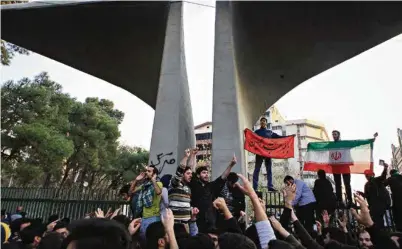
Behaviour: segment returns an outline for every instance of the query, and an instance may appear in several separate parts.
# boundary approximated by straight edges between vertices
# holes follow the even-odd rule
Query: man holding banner
[[[312,171],[316,172],[321,169],[327,172],[333,174],[336,185],[336,193],[339,204],[343,207],[341,181],[341,175],[343,178],[349,207],[352,205],[352,196],[350,183],[351,179],[350,174],[364,174],[364,170],[373,170],[373,147],[375,139],[378,135],[376,132],[373,139],[359,140],[340,140],[340,132],[336,130],[332,132],[334,142],[317,142],[309,143],[308,145],[306,158],[304,166],[304,171]]]
[[[260,120],[260,129],[256,130],[254,134],[249,128],[244,131],[245,135],[245,140],[244,149],[255,154],[256,154],[255,167],[253,174],[253,187],[257,192],[260,171],[263,160],[265,164],[267,175],[268,186],[268,191],[276,191],[273,186],[272,177],[272,158],[281,159],[291,158],[294,157],[294,136],[288,136],[282,137],[268,129],[267,128],[267,120],[264,116]]]

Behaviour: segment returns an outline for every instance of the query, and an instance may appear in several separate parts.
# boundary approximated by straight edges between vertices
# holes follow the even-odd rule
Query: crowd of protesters
[[[336,211],[334,195],[332,185],[328,183],[324,172],[320,171],[313,191],[301,180],[288,176],[284,177],[284,189],[285,207],[279,219],[266,214],[266,205],[247,178],[230,171],[237,162],[234,156],[226,169],[215,181],[210,181],[208,168],[201,166],[193,172],[197,151],[188,149],[173,176],[165,175],[159,179],[157,167],[150,165],[129,184],[121,190],[121,194],[131,202],[132,218],[121,214],[116,210],[105,214],[99,208],[92,217],[89,215],[80,220],[70,222],[68,218],[60,219],[55,215],[50,217],[45,224],[41,219],[29,219],[19,207],[16,213],[5,217],[2,211],[2,244],[3,248],[56,249],[138,249],[240,249],[295,248],[299,249],[332,248],[396,249],[402,247],[402,233],[396,232],[391,233],[383,228],[383,207],[389,204],[383,198],[385,185],[389,185],[395,194],[401,189],[401,176],[396,172],[391,172],[391,177],[385,179],[385,173],[376,179],[370,171],[364,193],[354,193],[354,200],[360,210],[351,207],[350,212],[362,227],[356,235],[350,228],[349,217],[347,213],[335,215]],[[401,203],[394,193],[393,202],[396,227],[401,232],[400,216],[401,212]],[[251,223],[246,225],[245,210],[246,195],[251,203],[254,217]],[[384,163],[384,173],[389,168]],[[336,225],[329,221],[336,218]],[[322,214],[316,218],[315,213]]]

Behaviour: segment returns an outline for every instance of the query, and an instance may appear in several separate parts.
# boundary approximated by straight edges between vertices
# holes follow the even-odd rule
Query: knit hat
[[[11,235],[11,231],[9,226],[5,223],[1,222],[1,242],[2,244],[8,241],[8,240]]]

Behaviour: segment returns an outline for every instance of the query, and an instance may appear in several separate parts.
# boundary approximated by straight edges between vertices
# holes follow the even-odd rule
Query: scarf
[[[155,191],[154,190],[153,183],[150,181],[146,181],[148,182],[144,183],[140,191],[138,200],[136,203],[136,211],[142,211],[143,207],[144,207],[148,208],[152,206],[154,194]]]

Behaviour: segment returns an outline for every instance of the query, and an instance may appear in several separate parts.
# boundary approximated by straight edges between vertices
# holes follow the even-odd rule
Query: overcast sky
[[[284,96],[275,104],[286,119],[297,119],[306,118],[325,123],[328,133],[333,129],[341,130],[343,140],[372,138],[373,133],[378,132],[379,136],[375,144],[374,152],[375,164],[380,158],[390,162],[391,154],[391,143],[397,143],[397,127],[402,128],[402,34],[303,83]],[[110,99],[115,103],[115,107],[125,112],[125,118],[120,128],[122,133],[121,142],[130,145],[141,146],[148,149],[150,147],[154,110],[130,93],[106,82],[34,53],[27,56],[16,56],[11,65],[2,69],[2,82],[11,79],[17,80],[23,77],[32,77],[43,71],[47,71],[53,80],[63,85],[64,91],[68,93],[82,101],[89,96]],[[214,30],[214,8],[185,3],[184,22],[185,47],[189,84],[195,125],[212,120],[212,97]],[[361,180],[352,185],[360,188]],[[214,5],[213,1],[208,1],[208,5]],[[379,173],[381,169],[377,167],[375,173]]]

